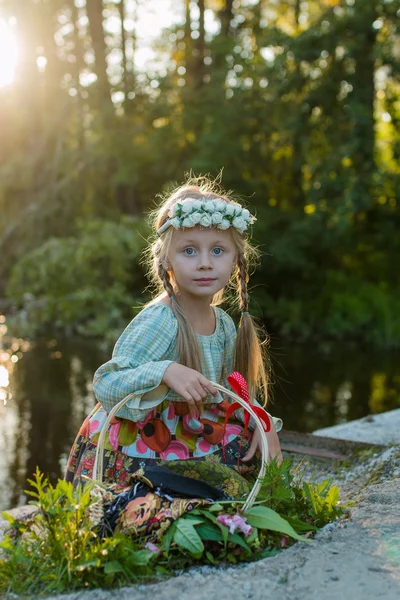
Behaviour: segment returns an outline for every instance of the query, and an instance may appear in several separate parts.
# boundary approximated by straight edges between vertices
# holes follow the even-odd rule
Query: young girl
[[[268,373],[264,365],[263,349],[249,311],[248,280],[248,258],[257,253],[247,239],[250,225],[257,220],[245,209],[204,178],[190,181],[167,198],[153,216],[156,239],[147,252],[150,277],[161,291],[129,324],[117,342],[111,359],[97,370],[94,379],[94,390],[98,403],[79,431],[68,461],[66,479],[75,482],[82,476],[92,477],[97,441],[106,416],[117,403],[128,396],[127,402],[110,424],[104,449],[104,481],[125,484],[138,469],[157,465],[177,474],[207,482],[234,498],[248,493],[260,466],[260,433],[249,430],[244,436],[243,410],[236,411],[225,426],[225,414],[230,401],[214,388],[212,381],[229,388],[227,377],[236,370],[246,379],[253,404],[258,392],[265,406],[267,399]],[[241,315],[237,333],[233,320],[219,307],[225,287],[236,282],[236,292]],[[270,458],[282,459],[276,430],[281,426],[280,419],[271,419],[271,429],[268,434]]]

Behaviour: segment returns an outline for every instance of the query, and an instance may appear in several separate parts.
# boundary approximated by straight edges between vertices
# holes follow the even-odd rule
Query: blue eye
[[[219,255],[223,253],[223,249],[219,247],[215,247],[217,248],[214,248],[214,253],[217,255]]]
[[[194,248],[189,247],[189,248],[184,249],[183,252],[190,256],[191,254],[192,256],[194,252]]]

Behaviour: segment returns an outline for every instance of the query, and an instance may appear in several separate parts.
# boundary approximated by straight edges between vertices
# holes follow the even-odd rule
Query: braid
[[[239,323],[235,351],[235,370],[239,371],[245,378],[249,386],[250,397],[255,398],[257,391],[264,397],[264,405],[267,401],[269,365],[268,357],[262,344],[259,339],[259,333],[262,334],[261,329],[257,326],[248,312],[249,302],[249,297],[247,285],[249,280],[247,259],[244,251],[240,247],[238,253],[236,281],[237,279],[237,294],[239,306],[242,315]]]
[[[169,297],[169,298],[174,297],[174,290],[171,283],[170,277],[168,272],[160,262],[158,266],[158,274]]]
[[[249,279],[247,268],[247,261],[242,251],[238,252],[238,260],[237,283],[239,307],[241,312],[248,312],[249,301],[249,297],[247,289],[247,283]]]
[[[171,307],[174,313],[178,323],[177,342],[177,349],[180,363],[201,372],[201,350],[195,333],[177,301],[171,303]],[[160,260],[158,267],[158,274],[167,293],[170,299],[175,298],[175,292],[172,285],[170,276]]]

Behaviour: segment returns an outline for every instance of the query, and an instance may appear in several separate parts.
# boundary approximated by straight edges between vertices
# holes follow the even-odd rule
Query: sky
[[[152,48],[163,28],[167,28],[184,21],[184,3],[171,0],[126,0],[126,7],[127,18],[125,22],[125,28],[128,32],[136,29],[137,45],[135,56],[135,66],[137,70],[146,70],[147,66],[155,60],[155,53]],[[16,18],[12,15],[0,12],[0,88],[12,85],[16,68],[18,64],[18,23]],[[104,27],[106,32],[115,35],[120,35],[120,22],[118,17],[106,10],[103,14],[105,18]],[[217,26],[212,10],[207,10],[205,16],[206,31],[212,32],[216,30]],[[38,70],[44,70],[46,65],[46,59],[38,54]],[[87,18],[83,15],[80,22],[83,33],[87,27]],[[85,0],[75,0],[76,5],[79,10],[85,6]],[[62,37],[63,24],[60,22],[60,33],[56,38]],[[192,16],[196,17],[196,9],[194,5]],[[69,23],[65,23],[65,31],[68,31]]]

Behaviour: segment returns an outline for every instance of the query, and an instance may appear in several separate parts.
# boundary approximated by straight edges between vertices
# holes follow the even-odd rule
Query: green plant
[[[93,528],[87,511],[91,503],[90,492],[90,484],[74,492],[72,485],[60,480],[55,487],[49,484],[37,470],[34,481],[28,480],[35,490],[27,493],[34,497],[38,506],[38,512],[30,522],[20,523],[9,516],[8,519],[13,527],[12,534],[7,536],[0,546],[2,553],[0,557],[0,591],[11,591],[15,593],[41,593],[86,587],[113,587],[154,575],[150,565],[154,560],[154,553],[132,542],[130,537],[117,535],[103,539],[98,537]]]
[[[337,488],[331,487],[328,481],[317,484],[302,482],[297,474],[296,482],[290,468],[290,461],[286,460],[279,466],[274,460],[268,467],[257,502],[243,514],[240,510],[244,501],[229,501],[211,504],[191,511],[173,522],[157,547],[149,543],[148,537],[134,539],[129,535],[118,534],[105,538],[100,537],[88,514],[91,503],[91,482],[74,491],[71,484],[61,481],[52,487],[37,470],[34,481],[29,481],[35,490],[30,492],[39,511],[29,522],[21,523],[10,517],[11,531],[0,546],[0,592],[33,593],[59,592],[70,589],[99,587],[108,588],[168,575],[175,571],[199,563],[217,564],[256,560],[272,555],[295,540],[307,540],[314,531],[340,515]]]
[[[139,264],[139,258],[147,231],[144,220],[122,217],[119,222],[96,219],[89,221],[82,221],[79,225],[76,237],[50,238],[43,245],[22,257],[13,267],[7,293],[21,310],[8,320],[10,328],[20,335],[32,336],[55,330],[87,336],[99,336],[113,328],[118,329],[126,316],[132,316],[132,305],[139,303],[132,297],[132,289],[144,287],[144,276]]]

